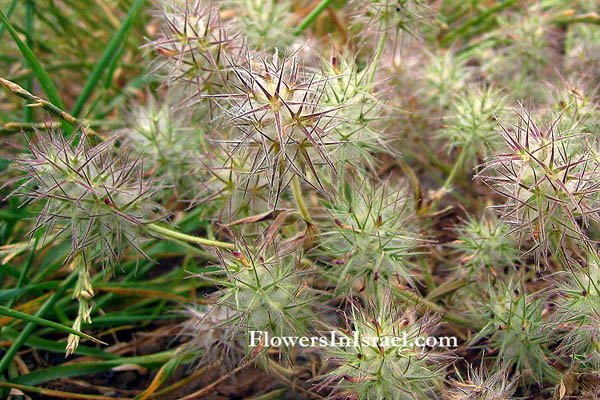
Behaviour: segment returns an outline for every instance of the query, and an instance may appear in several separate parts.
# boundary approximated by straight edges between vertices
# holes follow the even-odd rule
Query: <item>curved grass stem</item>
[[[464,164],[467,153],[466,148],[470,144],[468,143],[462,150],[452,169],[446,179],[440,190],[441,193],[443,193],[449,189],[455,179],[458,172]],[[429,213],[434,212],[442,196],[441,196],[433,200],[429,208]]]
[[[150,231],[160,235],[167,238],[187,242],[193,243],[201,245],[215,247],[224,249],[235,250],[235,244],[202,238],[186,234],[158,225],[155,223],[146,224],[146,228]]]
[[[469,320],[465,318],[459,316],[447,311],[440,306],[428,300],[423,298],[419,295],[411,291],[404,289],[397,288],[396,292],[403,300],[408,301],[413,301],[418,304],[423,306],[428,309],[440,315],[441,317],[449,322],[454,323],[458,325],[469,327],[474,327],[474,321]]]

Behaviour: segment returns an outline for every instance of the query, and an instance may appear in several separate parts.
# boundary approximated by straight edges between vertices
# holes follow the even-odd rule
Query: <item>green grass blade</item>
[[[42,230],[38,230],[36,234],[35,241],[29,257],[25,265],[22,269],[18,280],[16,289],[20,289],[23,285],[27,277],[27,274],[33,262],[36,252],[40,237],[43,232]],[[16,295],[11,297],[7,305],[8,308],[12,308],[14,304],[18,299],[19,295]]]
[[[33,49],[34,45],[33,37],[34,21],[34,5],[33,0],[26,0],[26,36],[26,43],[29,48]],[[27,106],[27,103],[24,108],[24,122],[29,123],[33,121],[33,108]],[[33,91],[33,76],[27,79],[25,85],[25,89],[31,92]],[[25,65],[29,66],[29,62]]]
[[[298,27],[293,33],[296,36],[300,35],[305,29],[313,23],[324,10],[328,7],[332,0],[322,0],[306,17],[301,23]]]
[[[66,350],[66,342],[58,342],[55,340],[49,340],[32,335],[23,343],[27,346],[38,349],[64,354]],[[77,355],[97,357],[103,359],[116,359],[120,358],[119,356],[105,351],[88,346],[83,345],[79,345],[73,354]],[[4,327],[0,332],[0,336],[5,339],[14,340],[18,337],[19,333],[17,330],[8,327]]]
[[[32,322],[38,325],[45,326],[61,331],[71,334],[102,344],[107,344],[91,336],[73,329],[70,327],[32,315],[11,309],[7,307],[0,305],[0,315],[2,315],[27,321]]]
[[[29,46],[20,39],[17,32],[12,26],[4,13],[0,9],[0,20],[4,23],[13,39],[26,60],[28,64],[31,68],[41,86],[48,97],[49,101],[56,106],[64,110],[64,106],[57,92],[54,84],[44,68],[38,60]]]
[[[17,1],[18,0],[12,0],[7,10],[6,14],[7,18],[10,18],[15,8]],[[6,28],[6,24],[2,22],[0,25],[0,39],[1,39]]]
[[[92,71],[73,108],[70,114],[76,117],[80,114],[86,102],[92,94],[101,77],[105,69],[109,66],[120,46],[124,41],[137,14],[144,4],[146,0],[136,0],[130,9],[121,26],[111,39],[102,56]]]
[[[6,352],[0,361],[0,375],[4,372],[22,345],[33,332],[33,331],[37,325],[31,321],[25,327],[17,339],[13,343],[9,349]],[[63,284],[42,306],[34,315],[38,317],[41,317],[52,308],[52,307],[64,293],[69,286],[75,281],[78,276],[78,271],[73,271],[65,280]]]

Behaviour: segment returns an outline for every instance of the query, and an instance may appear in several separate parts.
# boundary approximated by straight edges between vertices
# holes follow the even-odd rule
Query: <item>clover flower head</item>
[[[194,167],[194,154],[202,152],[204,145],[202,132],[192,127],[187,113],[183,110],[176,109],[172,104],[172,98],[168,93],[166,99],[162,100],[157,99],[154,95],[150,95],[147,104],[136,104],[130,113],[131,127],[127,129],[125,135],[129,143],[136,152],[144,154],[147,158],[148,173],[160,178],[163,184],[173,186],[179,194],[185,193],[193,182],[190,175],[180,173],[181,171]]]
[[[121,148],[118,156],[113,152],[116,136],[93,147],[85,131],[76,131],[71,138],[64,138],[57,129],[46,135],[39,133],[27,139],[29,152],[16,161],[18,166],[26,175],[25,181],[12,194],[26,197],[28,202],[44,202],[33,230],[46,228],[46,235],[70,236],[73,256],[81,251],[88,261],[94,257],[104,264],[117,263],[120,250],[130,246],[144,255],[140,245],[147,235],[143,226],[164,215],[160,207],[151,200],[158,186],[144,178],[141,157],[133,158],[131,151]]]
[[[372,184],[366,178],[358,183],[345,182],[339,190],[344,195],[335,202],[327,204],[331,217],[335,223],[332,231],[323,235],[323,246],[331,256],[335,257],[331,262],[331,267],[327,271],[340,288],[356,287],[359,292],[373,293],[374,288],[383,285],[411,283],[415,274],[411,258],[417,253],[417,248],[424,245],[424,240],[419,237],[414,226],[412,205],[405,190],[393,190],[382,183]]]
[[[600,66],[600,30],[596,25],[584,24],[575,24],[567,30],[565,44],[565,51],[567,58],[567,65],[573,70],[582,72],[593,71],[597,71],[598,66]],[[590,9],[591,12],[596,10]]]
[[[243,348],[243,344],[240,338],[235,335],[235,327],[228,323],[236,317],[236,312],[230,308],[217,306],[208,306],[200,304],[188,307],[182,312],[189,318],[183,323],[181,335],[189,338],[188,346],[191,351],[196,351],[201,350],[201,354],[197,362],[199,365],[216,360],[220,361],[224,369],[235,366],[244,356]]]
[[[328,327],[328,332],[334,332],[334,346],[323,347],[324,357],[337,367],[321,377],[317,388],[333,388],[332,398],[364,400],[369,399],[399,399],[432,398],[435,394],[436,381],[443,375],[443,371],[450,357],[434,350],[430,351],[415,345],[415,341],[433,333],[439,320],[428,315],[418,318],[411,312],[404,313],[395,307],[394,303],[387,295],[379,307],[372,305],[365,307],[353,304],[351,314],[346,317],[347,326],[335,328]],[[349,342],[350,346],[344,346],[345,342]]]
[[[471,166],[479,160],[484,160],[493,152],[501,148],[502,140],[495,132],[497,118],[501,116],[504,106],[504,98],[499,91],[491,87],[469,86],[461,94],[455,97],[450,106],[449,115],[444,128],[439,132],[439,137],[447,141],[448,152],[452,152],[459,148],[463,151],[467,151],[466,160],[473,160]]]
[[[592,82],[588,76],[579,76],[581,77],[566,79],[562,77],[559,84],[551,86],[552,106],[549,118],[558,113],[564,114],[559,123],[560,129],[567,130],[582,129],[591,132],[595,129],[595,124],[600,110],[597,105],[598,97],[598,86],[594,87]]]
[[[449,108],[454,98],[464,87],[470,77],[471,72],[465,64],[465,61],[458,57],[450,50],[431,54],[430,59],[424,67],[424,89],[427,102],[437,107],[444,108]]]
[[[485,182],[506,199],[504,205],[499,206],[501,211],[501,221],[508,223],[522,238],[532,240],[534,244],[532,249],[537,256],[545,256],[549,250],[557,251],[563,249],[566,239],[581,244],[587,244],[589,240],[584,231],[589,219],[597,219],[598,163],[580,144],[584,137],[584,133],[559,131],[556,127],[561,114],[547,127],[539,127],[529,113],[523,110],[518,117],[518,122],[511,126],[501,124],[500,134],[509,150],[505,153],[495,155],[488,161],[484,170],[479,174]]]
[[[539,9],[539,5],[533,5],[529,12],[524,14],[514,13],[507,13],[501,16],[498,21],[498,29],[489,35],[505,45],[495,49],[491,49],[481,57],[483,70],[488,72],[494,79],[506,82],[506,86],[510,87],[514,92],[514,99],[530,98],[541,95],[539,86],[531,83],[541,79],[542,68],[553,61],[552,43],[552,36],[548,19]]]
[[[161,8],[157,13],[158,19],[162,21],[162,27],[157,39],[147,45],[154,49],[158,54],[156,72],[164,71],[170,82],[181,80],[198,86],[202,92],[208,90],[207,86],[223,84],[221,59],[223,49],[230,45],[228,28],[222,24],[219,13],[220,2],[216,1],[190,0],[161,0]]]
[[[272,196],[267,177],[263,174],[252,173],[253,159],[247,154],[240,152],[232,152],[228,146],[213,141],[206,149],[206,156],[198,157],[196,161],[200,169],[198,174],[205,177],[195,189],[197,196],[193,202],[206,204],[215,208],[214,216],[223,221],[232,221],[242,218],[262,213],[269,208],[269,201]]]
[[[233,251],[230,256],[222,258],[222,263],[227,275],[227,280],[218,281],[223,287],[216,297],[216,304],[233,310],[236,314],[229,320],[237,329],[245,331],[247,341],[251,338],[249,331],[267,332],[272,336],[292,336],[306,332],[308,322],[312,313],[310,307],[311,302],[315,301],[315,296],[311,296],[305,284],[304,276],[298,266],[299,260],[296,254],[292,253],[284,255],[260,256],[247,252]],[[282,344],[281,349],[284,353],[290,349],[286,344]]]
[[[462,257],[460,261],[461,269],[466,269],[467,274],[480,273],[486,272],[487,268],[496,269],[506,266],[512,266],[519,258],[519,252],[518,244],[510,234],[510,226],[504,223],[498,222],[496,216],[492,214],[483,216],[480,219],[470,218],[457,228],[458,238],[450,244]]]
[[[474,345],[484,339],[486,343],[485,348],[498,349],[495,353],[494,371],[514,367],[524,381],[532,382],[555,381],[560,374],[551,366],[551,354],[547,347],[550,340],[547,335],[552,329],[548,324],[544,298],[527,295],[522,285],[511,279],[508,283],[501,280],[495,282],[489,281],[487,292],[481,300],[478,319],[485,322],[484,327],[473,338],[470,345]]]
[[[517,379],[509,379],[509,370],[503,369],[499,369],[491,375],[483,363],[477,370],[469,366],[467,379],[453,380],[450,382],[451,388],[444,396],[444,400],[511,400],[516,389]]]
[[[371,29],[377,32],[393,32],[395,37],[395,41],[399,41],[398,37],[401,33],[406,32],[414,36],[418,35],[420,26],[428,23],[435,14],[433,10],[426,2],[419,0],[359,0],[350,2],[349,8],[352,7],[353,12],[351,18],[356,32],[363,32],[362,38],[369,36],[364,34],[364,29]]]
[[[559,324],[558,330],[563,336],[559,351],[564,355],[568,355],[577,369],[584,371],[597,371],[600,366],[600,258],[595,249],[590,249],[586,262],[581,265],[574,265],[570,271],[562,274],[563,279],[557,280],[555,291],[558,296],[556,303],[556,323]]]
[[[241,152],[244,158],[250,158],[251,164],[250,175],[261,174],[265,176],[272,190],[270,204],[276,204],[280,195],[295,174],[310,184],[323,194],[325,189],[320,179],[319,171],[323,166],[334,169],[330,155],[335,147],[343,145],[330,139],[330,134],[335,125],[335,108],[329,108],[322,102],[324,87],[328,81],[315,72],[302,68],[295,56],[280,58],[276,51],[271,61],[260,55],[249,57],[248,62],[242,65],[231,65],[237,78],[236,91],[232,93],[206,96],[222,102],[224,125],[232,125],[236,128],[233,138],[225,141],[231,146],[230,154]]]
[[[290,21],[293,21],[293,2],[286,0],[237,0],[224,5],[231,11],[235,13],[239,27],[233,28],[243,30],[243,33],[247,39],[247,43],[252,49],[260,51],[274,47],[280,51],[284,51],[292,46],[296,40],[293,34],[293,26],[290,25]]]
[[[372,69],[372,64],[360,69],[353,58],[343,54],[339,54],[322,61],[322,73],[327,80],[323,96],[323,103],[330,108],[339,110],[336,114],[337,122],[330,135],[333,140],[346,145],[337,147],[341,155],[336,155],[336,159],[345,160],[353,163],[357,161],[371,165],[376,162],[372,154],[377,152],[392,151],[381,128],[382,122],[386,119],[383,115],[383,103],[379,95],[373,90],[375,85],[369,82],[369,73]]]

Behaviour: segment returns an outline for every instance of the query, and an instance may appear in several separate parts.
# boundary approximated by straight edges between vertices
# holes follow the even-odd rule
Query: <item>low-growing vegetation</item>
[[[600,22],[597,1],[251,0],[0,0],[0,10],[0,292],[0,398],[147,399],[345,399],[368,400],[433,399],[598,399],[600,383],[600,158],[598,85]]]

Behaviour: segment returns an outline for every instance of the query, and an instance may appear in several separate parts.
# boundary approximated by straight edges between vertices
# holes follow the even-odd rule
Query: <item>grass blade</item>
[[[123,357],[112,360],[106,360],[90,362],[82,362],[71,364],[57,366],[39,370],[23,375],[11,380],[12,383],[27,385],[38,385],[52,380],[96,373],[109,370],[120,365],[133,364],[149,367],[158,367],[173,358],[176,354],[176,350],[166,350],[168,351],[141,356]]]
[[[86,102],[92,94],[104,71],[108,67],[123,41],[124,41],[137,14],[144,4],[146,0],[136,0],[134,4],[132,5],[121,26],[111,39],[102,56],[92,71],[79,96],[71,112],[74,117],[77,117],[81,112]]]
[[[32,322],[27,324],[17,339],[13,343],[9,349],[6,352],[0,361],[0,375],[4,372],[22,345],[33,332],[33,331],[37,325]],[[35,314],[35,316],[40,317],[50,310],[51,308],[64,293],[69,286],[75,281],[78,276],[77,271],[73,271],[65,280],[63,285],[49,298]]]
[[[301,23],[298,27],[293,33],[296,36],[300,35],[305,29],[313,23],[324,10],[328,7],[332,0],[322,0],[306,17]]]
[[[64,110],[64,106],[57,92],[54,84],[44,68],[38,60],[29,46],[20,39],[16,31],[10,23],[2,10],[0,10],[0,20],[4,23],[10,34],[32,70],[51,103],[59,108]]]
[[[32,50],[34,45],[33,37],[34,21],[34,5],[33,0],[27,0],[26,3],[26,43]],[[25,104],[24,113],[24,122],[31,123],[33,119],[33,109]],[[31,92],[33,91],[33,77],[29,77],[26,82],[25,89]],[[29,68],[29,62],[25,65]]]
[[[64,354],[66,350],[66,342],[59,342],[55,340],[48,340],[32,335],[25,341],[25,345],[34,348]],[[119,356],[105,351],[103,350],[83,345],[79,345],[77,349],[74,352],[75,355],[88,356],[104,359],[117,359]],[[5,327],[0,331],[0,335],[4,338],[15,341],[19,334],[19,331],[6,327]]]
[[[10,18],[15,8],[17,1],[18,0],[12,0],[7,10],[6,14],[7,18]],[[5,23],[1,23],[0,26],[0,39],[2,38],[5,28],[6,30],[6,25]]]
[[[0,315],[2,315],[35,323],[35,324],[52,328],[87,339],[97,343],[107,345],[107,344],[91,336],[84,333],[78,331],[67,326],[32,315],[11,309],[0,305]]]

